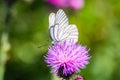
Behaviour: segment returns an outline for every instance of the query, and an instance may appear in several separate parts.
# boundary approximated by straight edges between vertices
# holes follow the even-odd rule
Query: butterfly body
[[[52,43],[56,42],[71,41],[77,42],[78,40],[78,30],[76,26],[77,25],[71,24],[69,26],[69,22],[68,19],[66,15],[62,9],[58,10],[59,11],[55,14],[56,13],[51,13],[49,16],[49,28],[50,36],[53,41]]]

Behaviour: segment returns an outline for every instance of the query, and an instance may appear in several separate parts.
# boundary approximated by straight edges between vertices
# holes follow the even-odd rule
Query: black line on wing
[[[57,17],[56,21],[60,22],[62,16],[63,18],[64,14],[62,11],[58,11],[56,14],[56,19]]]
[[[61,33],[63,31],[62,35],[60,36],[61,35],[57,35],[59,36],[59,40],[62,36],[63,35],[64,35],[64,29],[62,29],[66,27],[61,27],[63,28],[60,28],[58,33]]]
[[[64,15],[65,16],[63,16],[59,19],[59,23],[61,23],[66,19],[68,18]]]
[[[59,28],[59,24],[55,24],[54,28],[55,30],[55,26],[58,25],[57,34],[57,39],[56,42],[58,40],[58,36]],[[54,30],[54,32],[55,32],[55,31]]]
[[[56,37],[55,36],[55,32],[54,34],[55,30],[55,24],[53,29],[54,31],[53,30],[55,40],[57,41]]]
[[[50,27],[49,31],[51,40],[55,41],[54,40],[54,36],[50,35],[53,34],[53,27],[54,26]],[[52,33],[51,31],[52,28]],[[52,39],[52,37],[53,37],[53,38]]]
[[[68,36],[62,39],[61,40],[61,41],[65,40],[69,40],[72,39],[70,40],[74,39],[78,39],[78,33],[74,35],[71,33],[65,33],[70,35],[68,35]],[[71,36],[71,34],[72,34],[72,35]],[[73,36],[73,37],[72,38],[72,36]],[[70,38],[69,39],[69,37],[70,37]]]
[[[64,31],[63,34],[67,32],[67,30],[68,30],[72,27],[68,26],[66,27],[64,27]],[[69,27],[68,28],[68,29],[65,28]]]
[[[66,18],[64,18],[63,22],[61,22],[60,26],[66,27],[63,25],[68,24],[68,19]]]
[[[78,33],[78,29],[77,31],[76,27],[71,27],[71,26],[67,29],[66,29],[64,33],[74,33],[72,32]],[[67,32],[67,30],[68,30],[68,31]]]
[[[62,41],[66,39],[67,37],[68,39],[68,37],[70,34],[68,36],[62,39],[60,40]]]
[[[60,18],[59,19],[64,16],[66,15],[63,10],[59,10],[56,15],[56,17]]]

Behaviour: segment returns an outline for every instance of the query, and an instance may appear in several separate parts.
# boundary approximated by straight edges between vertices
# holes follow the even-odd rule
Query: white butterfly
[[[62,9],[59,9],[55,15],[55,13],[51,13],[49,16],[49,26],[50,36],[53,41],[53,43],[56,42],[71,41],[77,42],[78,40],[78,30],[76,26],[77,25],[71,24],[69,26],[69,22],[67,17],[65,13]]]

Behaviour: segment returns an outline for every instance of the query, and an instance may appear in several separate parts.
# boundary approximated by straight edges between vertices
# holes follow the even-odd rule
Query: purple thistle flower
[[[79,77],[78,77],[74,80],[84,80],[81,76]]]
[[[45,60],[48,65],[52,67],[52,72],[57,74],[60,78],[61,77],[65,79],[67,79],[71,76],[76,72],[77,72],[81,71],[79,70],[85,68],[85,66],[89,63],[88,61],[90,58],[88,54],[88,51],[90,51],[85,48],[87,47],[81,46],[81,45],[74,42],[68,42],[64,41],[66,42],[58,42],[54,43],[54,45],[50,47],[46,56],[45,55]]]
[[[83,8],[84,4],[84,0],[69,0],[69,5],[72,9],[77,10]]]
[[[53,6],[62,8],[63,7],[67,7],[67,0],[47,0],[47,2],[48,2],[53,5]]]
[[[56,7],[60,8],[64,8],[68,7],[73,9],[76,10],[83,8],[84,4],[84,0],[48,0],[46,1]]]

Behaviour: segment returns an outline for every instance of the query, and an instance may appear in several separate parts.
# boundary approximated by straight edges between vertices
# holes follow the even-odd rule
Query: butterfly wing
[[[68,19],[65,13],[61,8],[60,10],[57,10],[59,11],[55,14],[56,13],[51,13],[49,16],[49,25],[50,35],[53,41],[59,41],[57,42],[66,41],[70,41],[71,40],[77,42],[78,40],[78,31],[76,25],[68,25],[69,23]]]
[[[60,41],[60,39],[58,37],[60,30],[61,30],[65,27],[68,26],[68,22],[69,24],[68,19],[65,13],[62,9],[59,9],[57,13],[55,14],[56,13],[51,13],[49,16],[49,25],[50,35],[53,41]]]
[[[72,41],[77,42],[78,40],[78,30],[76,26],[77,25],[72,24],[66,27],[62,30],[60,32],[59,37],[60,41]]]
[[[60,25],[59,26],[59,30],[61,30],[65,27],[68,26],[69,22],[67,17],[65,13],[61,8],[59,11],[58,9],[58,12],[56,14],[56,24]]]
[[[50,36],[53,41],[56,41],[55,34],[54,36],[55,32],[54,34],[55,21],[55,13],[51,13],[49,16],[49,28]]]
[[[51,13],[49,16],[49,28],[55,25],[55,13]]]

